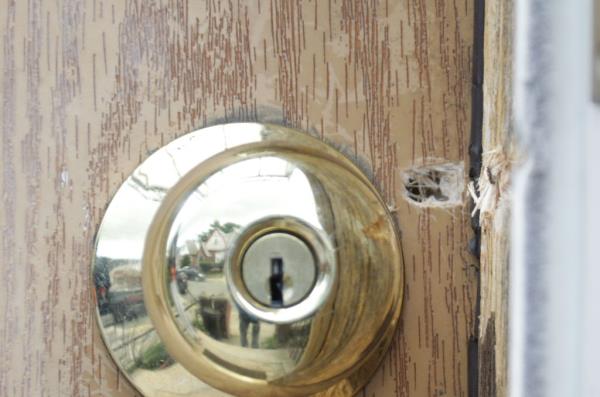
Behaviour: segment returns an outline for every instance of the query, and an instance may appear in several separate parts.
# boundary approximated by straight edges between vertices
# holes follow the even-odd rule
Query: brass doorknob
[[[246,123],[236,123],[205,128],[183,136],[154,153],[124,182],[109,205],[98,233],[93,271],[101,332],[111,354],[132,383],[148,397],[162,394],[260,396],[352,395],[365,385],[389,345],[400,314],[403,283],[403,262],[394,223],[384,203],[367,177],[347,157],[316,138],[281,126]]]

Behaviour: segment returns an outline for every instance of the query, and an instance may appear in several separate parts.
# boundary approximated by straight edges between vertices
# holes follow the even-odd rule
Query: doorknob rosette
[[[395,226],[385,204],[367,177],[348,158],[318,139],[282,126],[239,123],[205,128],[182,137],[154,153],[129,177],[112,200],[98,233],[94,276],[102,334],[114,358],[138,389],[150,397],[162,391],[203,395],[219,391],[240,396],[263,396],[352,395],[365,385],[391,341],[400,313],[403,283],[403,263]],[[119,225],[129,228],[126,240]],[[124,247],[127,238],[133,246]],[[163,382],[155,382],[160,373]]]

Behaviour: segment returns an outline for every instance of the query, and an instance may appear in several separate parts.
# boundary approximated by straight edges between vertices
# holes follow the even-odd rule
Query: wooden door
[[[137,394],[117,369],[100,339],[91,292],[90,267],[94,236],[110,198],[133,169],[153,151],[186,131],[221,122],[257,120],[286,124],[313,133],[334,144],[373,171],[374,179],[399,222],[406,265],[406,290],[401,324],[391,350],[363,396],[467,396],[469,387],[468,340],[476,333],[475,312],[478,276],[467,246],[472,236],[468,198],[465,191],[471,116],[471,75],[474,10],[472,1],[406,0],[325,0],[321,1],[237,0],[55,0],[3,0],[0,12],[1,57],[2,203],[2,247],[0,269],[0,396],[131,396]]]

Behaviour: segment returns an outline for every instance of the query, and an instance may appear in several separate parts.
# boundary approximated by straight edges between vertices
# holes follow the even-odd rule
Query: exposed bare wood
[[[509,187],[509,176],[514,154],[511,143],[512,121],[512,56],[513,14],[512,1],[499,0],[486,2],[484,78],[483,163],[479,184],[480,196],[478,206],[481,212],[480,220],[482,231],[481,254],[481,288],[479,341],[480,345],[479,366],[479,395],[488,397],[507,396],[507,338],[509,231],[510,206]]]
[[[150,152],[190,130],[223,121],[255,120],[285,123],[322,137],[367,164],[399,222],[406,264],[406,294],[402,321],[396,340],[383,365],[365,391],[364,396],[467,396],[467,340],[473,334],[477,276],[466,248],[471,234],[467,204],[447,208],[416,206],[404,200],[402,171],[415,165],[448,163],[465,164],[470,124],[470,77],[473,9],[471,1],[387,0],[352,1],[348,0],[308,1],[251,0],[246,1],[132,0],[3,0],[0,10],[2,45],[2,174],[2,247],[0,267],[0,396],[130,396],[136,393],[117,370],[99,337],[90,290],[89,272],[93,238],[110,197],[122,182]],[[503,322],[496,313],[496,326]]]

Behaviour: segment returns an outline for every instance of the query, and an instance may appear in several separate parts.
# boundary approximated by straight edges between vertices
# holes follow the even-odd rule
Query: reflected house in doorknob
[[[213,271],[222,271],[224,261],[226,257],[229,248],[239,233],[240,225],[229,223],[222,225],[216,220],[211,226],[210,230],[200,235],[199,240],[200,246],[198,252],[198,265],[201,271],[207,273]]]

